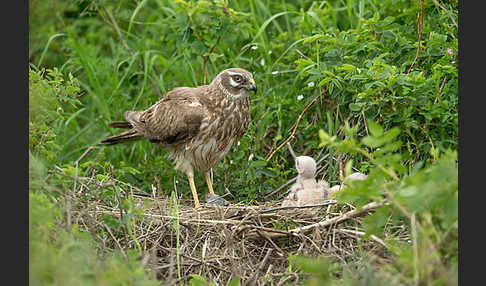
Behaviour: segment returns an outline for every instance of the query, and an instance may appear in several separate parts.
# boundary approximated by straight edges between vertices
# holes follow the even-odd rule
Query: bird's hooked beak
[[[257,91],[257,87],[255,82],[253,78],[252,77],[249,81],[250,84],[249,89],[250,90],[256,93]]]

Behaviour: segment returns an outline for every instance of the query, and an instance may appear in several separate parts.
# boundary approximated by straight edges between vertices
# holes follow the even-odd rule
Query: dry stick
[[[365,111],[361,111],[361,113],[363,120],[364,125],[366,133],[367,133],[368,136],[369,134],[369,133],[367,125],[366,118],[364,112]]]
[[[131,56],[135,56],[133,52],[128,45],[122,35],[121,31],[118,26],[116,21],[110,11],[105,7],[104,9],[107,14],[109,17],[112,23],[112,27],[113,27],[120,38],[121,41],[126,50],[128,51]]]
[[[162,189],[160,180],[157,175],[156,177],[155,175],[155,179],[157,186],[157,194],[155,194],[159,197],[163,196],[162,195]]]
[[[410,73],[411,70],[413,66],[418,58],[420,49],[420,44],[422,35],[423,21],[423,4],[422,0],[419,0],[420,11],[417,16],[417,22],[418,42],[416,55],[407,73],[407,74]]]
[[[339,177],[341,180],[342,182],[344,178],[343,171],[343,166],[341,158],[340,158],[338,162],[339,162],[338,167],[338,173]]]
[[[184,222],[189,223],[207,223],[208,225],[221,224],[231,224],[233,225],[237,223],[240,223],[241,221],[225,219],[226,220],[212,220],[196,218],[192,218],[194,219],[185,219]],[[175,219],[177,217],[163,215],[151,214],[143,213],[143,215],[147,218],[171,219]],[[107,213],[112,213],[112,211],[107,211],[101,210],[99,211],[94,211],[92,212]]]
[[[80,161],[85,158],[90,151],[94,149],[98,149],[100,147],[94,146],[90,146],[73,164],[74,166],[78,166]]]
[[[206,265],[214,268],[221,271],[231,274],[231,271],[228,271],[228,270],[215,265],[211,264],[210,263],[193,257],[186,255],[182,254],[181,256],[189,259],[200,263],[202,265]]]
[[[439,3],[438,4],[437,0],[432,0],[434,3],[435,4],[445,11],[448,16],[456,27],[456,29],[458,29],[458,25],[453,18],[447,9]]]
[[[276,233],[283,234],[287,236],[296,236],[296,235],[290,232],[281,230],[264,227],[260,226],[252,225],[246,225],[244,226],[239,228],[238,231],[239,232],[243,231],[247,229],[254,229],[257,231],[261,230],[260,231]]]
[[[278,250],[280,256],[284,256],[285,254],[285,252],[270,238],[268,234],[264,231],[257,230],[256,233],[261,236],[261,237],[265,239],[274,247]]]
[[[130,187],[132,189],[134,189],[141,193],[144,193],[144,191],[128,183],[118,180],[114,178],[111,179],[116,183],[117,183]]]
[[[123,209],[122,202],[115,184],[114,182],[110,182],[110,183],[105,184],[102,186],[111,186],[113,189],[117,200],[119,205],[120,217],[120,222],[124,221],[123,220]]]
[[[256,281],[260,272],[262,272],[267,262],[270,255],[273,250],[271,247],[267,252],[257,269],[249,280],[248,285],[255,285],[256,283]],[[270,240],[272,243],[274,242]]]
[[[292,139],[294,138],[297,129],[302,118],[305,113],[317,100],[321,95],[322,94],[319,94],[305,107],[299,116],[297,120],[290,136],[283,142],[273,151],[269,154],[265,160],[269,161],[273,155]],[[327,92],[329,88],[329,84],[327,87],[322,93],[323,94],[327,93]]]
[[[71,208],[72,207],[71,200],[71,190],[70,192],[68,188],[68,193],[65,198],[66,202],[66,213],[67,229],[69,234],[72,234],[72,227]]]
[[[417,239],[416,222],[416,218],[415,213],[412,213],[410,220],[411,220],[412,241],[413,243],[413,252],[414,274],[414,285],[419,285],[419,279],[418,260],[418,256]]]
[[[286,281],[287,282],[291,279],[295,279],[295,275],[296,277],[295,273],[294,275],[291,275],[284,279],[283,280],[283,276],[280,280],[276,285],[276,286],[285,285]],[[293,274],[292,272],[291,274]]]
[[[111,25],[115,30],[119,37],[122,42],[123,45],[132,57],[135,56],[133,52],[125,41],[120,29],[119,28],[116,21],[113,16],[108,10],[109,9],[104,8],[105,12],[107,13],[110,18],[111,22],[112,20],[112,25]],[[159,98],[163,97],[162,96],[161,92],[156,84],[150,76],[149,77],[151,83]],[[143,70],[144,69],[144,65],[142,59],[141,58],[139,63]]]
[[[220,40],[221,36],[218,36],[216,43],[211,47],[208,53],[208,55],[204,56],[202,56],[203,58],[203,84],[205,85],[207,80],[207,76],[206,67],[208,66],[206,66],[209,59],[209,54],[210,54],[213,52]]]
[[[301,236],[301,240],[303,238],[308,240],[321,255],[322,253],[322,252],[319,246],[309,237],[301,233],[302,234],[298,234]]]
[[[282,189],[289,185],[295,181],[296,181],[297,177],[295,177],[293,178],[282,185],[278,188],[273,191],[264,197],[269,197],[280,191]]]
[[[448,78],[449,77],[445,76],[441,84],[438,94],[435,99],[434,102],[434,104],[436,104],[444,87],[445,85],[445,83]]]
[[[122,255],[126,258],[127,258],[126,253],[125,254],[124,250],[120,244],[118,240],[113,234],[110,229],[106,224],[107,223],[102,222],[102,224],[106,229],[119,248],[121,251]]]
[[[93,179],[89,177],[76,177],[63,173],[63,170],[56,166],[57,168],[52,172],[56,172],[58,174],[63,176],[77,181],[82,186],[88,189],[90,188],[87,184],[83,183],[83,179],[85,181],[90,181]],[[147,197],[151,197],[150,195],[131,185],[118,180],[112,178],[113,182],[113,183],[118,182],[122,184],[124,184],[139,191],[140,192],[132,192],[136,195]],[[105,187],[111,185],[108,183],[102,183],[98,181],[95,180],[96,185],[100,187]]]
[[[124,221],[123,220],[123,209],[122,202],[114,181],[113,182],[114,174],[114,170],[113,165],[110,164],[110,176],[111,182],[104,185],[109,186],[110,186],[113,188],[114,192],[119,204],[120,214],[120,222]]]
[[[304,233],[316,227],[325,227],[330,225],[337,224],[365,213],[380,207],[384,205],[385,201],[381,201],[380,203],[372,202],[362,207],[360,210],[356,209],[345,213],[341,215],[328,220],[325,220],[314,224],[308,225],[290,230],[288,232],[295,233],[299,233],[303,232]],[[286,234],[272,233],[269,234],[272,238],[277,237],[282,237]]]
[[[365,234],[365,232],[358,231],[354,230],[342,229],[337,229],[337,231],[348,234],[352,234],[360,236],[364,236]],[[387,246],[382,239],[381,239],[375,235],[371,235],[370,237],[375,241],[377,242],[386,248],[387,248]]]
[[[434,102],[434,104],[436,104],[440,96],[445,85],[445,81],[446,82],[448,78],[449,77],[445,76],[441,84],[438,94],[435,99]],[[454,63],[457,57],[457,54],[453,57],[452,63]]]
[[[151,253],[147,252],[145,253],[144,253],[142,258],[141,261],[141,267],[145,269],[145,268],[151,257]]]
[[[335,200],[329,200],[324,203],[320,204],[307,205],[303,206],[292,206],[278,207],[267,209],[264,210],[259,213],[260,214],[271,212],[279,210],[296,209],[300,209],[318,207],[327,206],[332,204],[336,204],[338,202]]]
[[[262,271],[267,261],[270,256],[270,255],[273,250],[274,249],[269,249],[266,254],[264,258],[258,268],[258,271]]]

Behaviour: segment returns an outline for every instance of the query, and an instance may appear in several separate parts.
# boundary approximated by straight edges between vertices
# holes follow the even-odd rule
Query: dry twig
[[[191,200],[179,200],[178,220],[182,227],[176,232],[173,227],[173,216],[169,215],[169,200],[159,197],[133,196],[134,204],[142,206],[143,210],[140,215],[129,218],[133,227],[131,235],[123,231],[114,231],[105,225],[103,220],[106,215],[118,216],[123,213],[120,207],[121,196],[115,197],[119,204],[113,205],[104,200],[91,195],[101,187],[112,187],[116,189],[115,194],[119,194],[117,185],[122,184],[112,179],[108,182],[98,182],[94,176],[86,187],[91,187],[93,191],[75,192],[71,211],[72,223],[80,226],[80,230],[89,231],[95,235],[100,226],[107,235],[102,237],[97,236],[105,249],[112,250],[119,249],[123,252],[137,244],[154,254],[140,257],[146,268],[150,268],[156,277],[165,284],[172,285],[179,282],[188,283],[192,273],[201,273],[209,281],[224,285],[234,277],[239,277],[245,282],[254,285],[263,285],[265,279],[258,279],[263,275],[282,278],[276,281],[280,286],[290,280],[297,282],[299,277],[294,273],[287,273],[288,265],[287,255],[301,253],[312,255],[326,254],[339,261],[346,261],[355,256],[359,248],[358,243],[361,232],[348,230],[361,228],[358,217],[379,207],[382,203],[371,203],[358,210],[348,204],[341,205],[335,201],[328,201],[327,205],[337,205],[328,209],[324,215],[309,215],[302,218],[290,212],[277,212],[283,209],[278,201],[253,206],[235,205],[227,207],[204,207],[196,213]],[[377,255],[385,255],[382,247],[377,248],[378,240],[368,240],[360,242],[360,247],[371,251],[380,250]],[[336,229],[335,226],[345,221],[348,229]],[[85,182],[90,178],[79,177],[70,179]],[[181,277],[176,277],[177,265],[181,269]],[[174,259],[178,250],[181,260]],[[177,245],[177,234],[181,238]],[[82,200],[77,199],[83,196],[88,196]],[[325,207],[321,205],[312,207]]]
[[[133,51],[130,48],[125,40],[117,23],[111,12],[106,8],[104,8],[105,13],[108,15],[111,21],[110,26],[114,28],[120,39],[124,47],[133,58],[135,55]],[[160,99],[162,95],[157,85],[150,76],[149,76],[152,86],[157,94]],[[142,59],[140,57],[140,59],[139,63],[142,69],[143,71],[144,69],[144,64]],[[105,22],[107,22],[105,18],[101,15],[103,14],[101,12],[100,14]]]
[[[380,203],[372,202],[362,207],[359,211],[358,209],[347,212],[341,215],[328,220],[325,220],[314,224],[308,225],[290,230],[288,232],[295,233],[300,233],[300,232],[304,233],[316,227],[322,227],[329,226],[335,224],[340,223],[351,218],[357,217],[370,211],[379,208],[385,203],[383,202]],[[272,234],[272,237],[277,237],[282,236],[281,234]]]
[[[290,136],[265,158],[266,161],[269,161],[274,154],[279,150],[292,139],[294,138],[297,129],[301,120],[302,120],[303,116],[308,109],[316,102],[319,97],[327,92],[329,88],[329,84],[326,89],[320,94],[315,97],[303,110],[297,119],[297,120],[292,131]]]
[[[458,24],[457,24],[452,16],[447,9],[436,0],[431,0],[433,1],[435,5],[439,6],[441,9],[445,11],[448,16],[451,20],[454,25],[455,25],[456,29],[458,29]]]
[[[418,38],[416,55],[407,73],[410,73],[413,67],[419,56],[420,47],[421,37],[422,39],[423,20],[423,0],[419,0],[419,4],[420,10],[417,15],[417,28]]]
[[[90,146],[73,164],[73,166],[79,166],[79,162],[86,157],[88,153],[94,149],[98,149],[100,147],[94,146]]]

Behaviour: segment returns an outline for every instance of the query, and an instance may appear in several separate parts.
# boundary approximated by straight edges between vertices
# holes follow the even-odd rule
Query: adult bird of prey
[[[257,88],[252,73],[240,68],[230,68],[220,72],[209,85],[194,87],[179,87],[170,91],[160,100],[144,111],[125,111],[124,116],[126,121],[118,121],[109,123],[109,127],[129,129],[124,132],[107,138],[101,141],[102,144],[111,145],[141,139],[145,139],[167,149],[169,157],[173,159],[175,169],[187,175],[194,199],[195,209],[200,207],[194,180],[194,170],[204,172],[210,194],[214,194],[210,176],[210,171],[228,152],[231,148],[241,137],[248,128],[250,122],[249,99],[250,91],[256,92]]]

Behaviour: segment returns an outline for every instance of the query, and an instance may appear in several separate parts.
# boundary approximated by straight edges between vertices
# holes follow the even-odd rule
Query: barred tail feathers
[[[129,129],[134,127],[129,123],[130,122],[125,121],[115,121],[108,123],[108,126],[114,128],[120,128]]]
[[[131,129],[129,130],[121,133],[107,138],[101,141],[100,143],[102,144],[109,145],[113,145],[126,142],[133,141],[143,138],[143,135],[139,134],[135,129]]]
[[[101,141],[101,144],[109,145],[113,145],[123,143],[140,139],[144,137],[143,135],[136,131],[137,127],[140,127],[140,122],[139,120],[141,113],[140,111],[126,111],[124,115],[126,121],[114,121],[109,123],[108,126],[115,128],[124,128],[129,130],[107,138]]]

